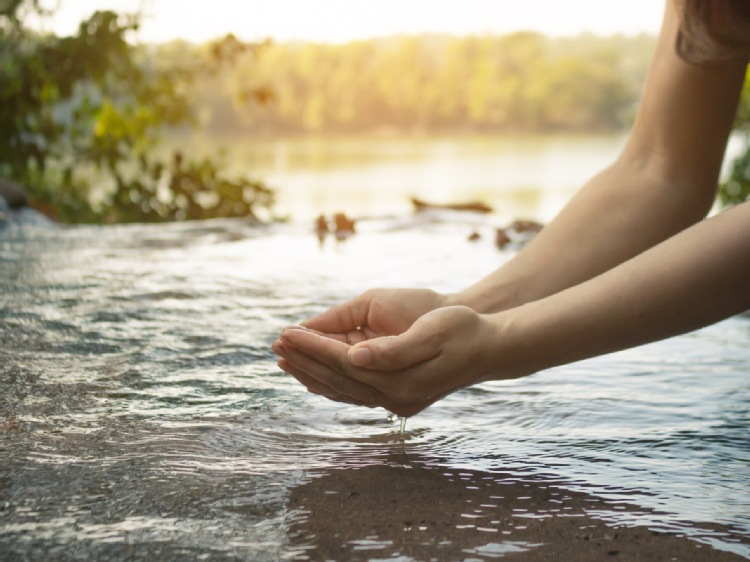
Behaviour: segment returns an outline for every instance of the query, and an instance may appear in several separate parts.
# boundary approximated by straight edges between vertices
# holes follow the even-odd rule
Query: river
[[[296,381],[279,370],[270,346],[281,329],[373,286],[417,286],[455,292],[513,257],[514,249],[494,246],[495,227],[521,215],[546,220],[571,190],[620,149],[622,138],[579,139],[581,150],[554,139],[444,141],[343,143],[344,156],[329,155],[333,148],[308,139],[236,143],[229,156],[235,168],[253,170],[280,189],[279,211],[291,221],[263,225],[242,220],[146,225],[60,227],[22,221],[0,231],[0,560],[468,560],[619,559],[750,560],[750,320],[740,316],[678,338],[554,369],[519,380],[487,383],[457,392],[409,420],[404,436],[387,412],[337,404],[309,394]],[[496,207],[495,214],[411,213],[409,195],[440,201],[482,199]],[[340,241],[330,236],[319,241],[312,229],[313,216],[341,210],[359,218],[356,235]]]
[[[411,211],[410,197],[443,203],[462,201],[483,201],[493,207],[499,220],[526,218],[544,221],[551,219],[573,193],[594,174],[616,158],[625,140],[622,134],[587,135],[548,135],[495,135],[306,137],[262,138],[201,135],[169,142],[194,155],[214,154],[222,148],[231,172],[251,175],[264,181],[278,192],[277,214],[299,220],[311,220],[319,213],[343,212],[356,216],[399,215]]]

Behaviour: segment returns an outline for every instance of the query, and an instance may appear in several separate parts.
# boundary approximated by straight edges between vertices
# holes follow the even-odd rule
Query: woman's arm
[[[482,313],[496,312],[539,299],[589,279],[617,265],[702,219],[712,207],[722,159],[743,82],[745,63],[734,61],[711,67],[690,65],[675,53],[678,24],[673,0],[667,0],[661,33],[634,126],[626,146],[617,161],[589,181],[548,226],[523,250],[496,271],[460,293],[449,295],[426,295],[424,290],[410,291],[374,290],[328,310],[304,323],[308,327],[345,339],[401,333],[406,327],[392,315],[395,309],[406,308],[419,314],[409,315],[409,324],[420,315],[440,306],[463,305]]]
[[[673,0],[666,3],[663,25],[632,133],[621,155],[615,163],[592,179],[524,250],[495,272],[452,298],[453,303],[466,305],[480,312],[494,312],[541,298],[582,282],[617,265],[702,219],[713,204],[720,167],[741,91],[746,63],[735,61],[713,66],[697,66],[686,63],[675,52],[678,23]]]
[[[485,316],[463,306],[440,308],[420,317],[404,334],[367,340],[352,346],[301,328],[286,328],[274,349],[282,356],[281,367],[302,381],[311,391],[338,400],[369,406],[381,406],[402,416],[412,416],[449,393],[478,382],[519,377],[544,369],[661,339],[696,329],[750,308],[750,204],[744,204],[686,230],[601,275],[566,290],[516,308]]]
[[[750,204],[746,203],[698,224],[593,279],[541,300],[491,316],[501,338],[512,337],[518,358],[515,369],[510,362],[507,367],[522,374],[651,342],[697,329],[750,309]]]
[[[343,334],[339,340],[301,329],[286,329],[273,348],[282,358],[279,365],[317,393],[358,404],[379,405],[402,415],[414,414],[449,392],[483,380],[521,376],[545,368],[688,331],[750,307],[750,206],[746,205],[699,223],[711,207],[721,163],[743,81],[746,61],[731,61],[709,67],[691,65],[681,60],[673,50],[678,28],[673,0],[668,0],[663,27],[633,132],[620,158],[588,184],[523,252],[482,281],[449,298],[431,295],[420,303],[439,306],[416,319],[410,326],[369,339],[363,328],[376,320],[385,327],[381,313],[390,309],[377,303],[395,304],[409,295],[356,299],[306,323],[315,330]],[[352,347],[349,332],[356,329],[366,338]]]

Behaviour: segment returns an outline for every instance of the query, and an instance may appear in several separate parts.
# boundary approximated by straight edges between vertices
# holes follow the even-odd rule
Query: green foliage
[[[748,200],[750,196],[750,71],[746,76],[741,99],[735,123],[735,131],[741,136],[744,143],[744,151],[731,164],[729,174],[719,187],[718,197],[722,207],[730,207]]]
[[[529,32],[500,36],[409,36],[351,42],[346,44],[287,43],[270,45],[260,56],[238,58],[237,64],[210,82],[196,84],[193,96],[209,127],[216,132],[244,130],[291,133],[304,132],[328,133],[382,130],[454,131],[469,130],[479,131],[618,130],[630,124],[653,49],[653,37],[581,37],[555,40]],[[244,90],[261,88],[273,83],[275,95],[270,105],[236,103]]]
[[[131,179],[124,179],[120,176],[116,176],[116,189],[104,219],[108,222],[157,222],[167,220],[194,220],[221,217],[239,217],[254,216],[254,206],[270,208],[274,201],[274,193],[260,182],[244,179],[227,179],[221,172],[221,163],[208,157],[201,160],[185,161],[180,152],[176,150],[168,167],[159,161],[155,162],[142,158],[139,164],[139,173]]]
[[[0,174],[26,186],[33,202],[62,220],[80,222],[119,221],[149,221],[253,215],[255,206],[269,207],[273,202],[273,193],[257,181],[223,178],[219,160],[190,161],[175,153],[168,165],[152,156],[163,128],[194,124],[188,89],[195,80],[212,75],[252,48],[229,36],[213,45],[201,56],[165,65],[147,49],[134,47],[127,39],[138,27],[138,16],[98,11],[80,24],[76,34],[67,38],[35,33],[23,25],[28,14],[42,14],[36,0],[12,0],[0,9],[0,104]]]

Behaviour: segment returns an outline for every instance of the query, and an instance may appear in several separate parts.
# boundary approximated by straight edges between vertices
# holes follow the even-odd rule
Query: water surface
[[[523,217],[546,221],[556,214],[573,193],[597,171],[610,164],[617,156],[625,140],[623,134],[555,135],[432,135],[256,138],[203,135],[174,141],[183,149],[195,154],[211,154],[221,145],[226,151],[226,161],[232,171],[261,178],[278,191],[278,213],[309,221],[320,212],[331,213],[342,211],[359,216],[364,215],[403,214],[411,211],[409,197],[416,197],[430,201],[447,202],[481,200],[491,205],[504,220]]]
[[[447,291],[460,289],[511,257],[491,243],[496,219],[402,215],[361,221],[358,234],[342,243],[329,239],[320,244],[306,223],[257,226],[241,221],[73,228],[5,227],[0,238],[0,559],[418,560],[441,559],[487,560],[546,552],[542,530],[565,523],[564,533],[606,553],[616,529],[685,537],[704,551],[750,559],[750,320],[739,317],[683,337],[541,373],[521,380],[489,383],[458,392],[408,421],[405,437],[386,412],[339,405],[311,395],[278,368],[269,347],[281,328],[372,286],[424,286]],[[484,236],[474,244],[466,239],[475,228]]]

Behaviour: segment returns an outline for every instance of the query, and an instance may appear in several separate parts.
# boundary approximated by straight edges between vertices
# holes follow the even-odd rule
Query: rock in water
[[[12,209],[18,209],[27,205],[28,204],[28,200],[24,190],[20,186],[2,178],[0,178],[0,196],[5,199],[8,205]]]

